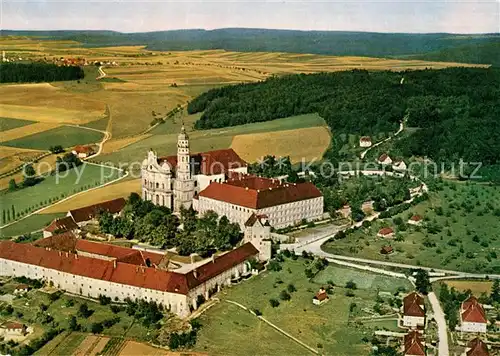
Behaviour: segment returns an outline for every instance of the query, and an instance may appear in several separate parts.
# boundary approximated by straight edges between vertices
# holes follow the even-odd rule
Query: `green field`
[[[430,199],[390,219],[378,220],[369,228],[365,228],[348,235],[345,239],[327,242],[323,247],[326,252],[364,258],[385,260],[402,263],[469,272],[500,273],[500,218],[500,186],[460,183],[445,181],[438,185],[439,191],[430,193]],[[392,226],[396,231],[396,238],[391,240],[377,238],[376,234],[382,226]],[[412,214],[418,214],[424,217],[424,223],[419,227],[408,226],[406,222]],[[380,250],[383,245],[392,245],[395,252],[388,256],[381,255]],[[395,224],[399,217],[404,222],[400,227]]]
[[[407,280],[402,278],[392,278],[388,276],[379,275],[374,273],[370,273],[352,269],[343,268],[331,265],[319,273],[314,279],[315,282],[319,284],[326,284],[330,281],[333,281],[336,286],[343,286],[350,281],[354,281],[359,289],[376,290],[395,292],[400,288],[404,288],[406,291],[410,291],[412,287],[411,283]]]
[[[233,287],[224,289],[217,295],[222,301],[204,313],[200,318],[202,324],[195,350],[202,352],[206,352],[210,355],[229,355],[233,354],[252,355],[306,355],[312,353],[290,339],[284,336],[251,314],[227,302],[229,300],[238,302],[251,309],[258,309],[266,319],[315,349],[326,355],[365,355],[369,353],[370,345],[362,341],[363,336],[371,338],[374,328],[368,326],[355,324],[352,319],[359,313],[351,314],[349,310],[351,303],[356,303],[356,310],[373,307],[377,293],[374,288],[356,290],[354,298],[345,296],[346,289],[341,286],[335,287],[328,302],[320,306],[312,305],[312,298],[323,284],[316,281],[309,281],[305,276],[306,260],[300,258],[296,261],[286,259],[280,272],[269,271]],[[279,300],[280,292],[287,288],[288,284],[293,284],[298,290],[292,293],[291,301],[280,301],[280,305],[276,308],[271,307],[269,301],[272,297]],[[361,281],[375,278],[370,274],[359,272],[355,277]],[[395,286],[385,282],[380,284],[380,288],[392,292]],[[338,269],[339,273],[348,274],[352,271]],[[330,273],[334,267],[327,267],[326,274]],[[394,285],[399,284],[398,280],[394,279]]]
[[[5,228],[0,229],[0,238],[4,238],[12,236],[16,236],[39,230],[47,226],[50,222],[56,218],[62,217],[66,215],[65,213],[56,213],[52,214],[35,214],[28,217]]]
[[[35,123],[35,121],[24,120],[16,119],[12,118],[0,117],[0,132],[10,130],[15,128],[24,126]]]
[[[34,211],[53,202],[81,191],[98,186],[115,179],[119,177],[120,171],[112,168],[97,166],[92,164],[84,163],[83,165],[65,172],[60,175],[52,175],[46,176],[44,180],[36,185],[11,192],[3,192],[0,196],[0,206],[5,210],[14,208],[17,217],[18,214],[29,211]]]
[[[228,148],[230,147],[233,137],[237,135],[277,131],[320,126],[326,125],[323,119],[316,114],[310,114],[296,116],[259,123],[255,123],[219,129],[196,131],[189,132],[190,142],[192,152],[200,152]],[[118,152],[99,156],[99,160],[103,162],[112,162],[116,164],[123,162],[141,162],[145,157],[150,148],[156,151],[160,156],[166,155],[176,154],[177,137],[182,123],[178,117],[175,121],[170,120],[165,123],[158,126],[150,132],[154,135],[124,148]],[[191,115],[182,119],[186,126],[192,125],[199,115]]]
[[[85,144],[96,143],[102,140],[103,134],[99,132],[82,128],[70,126],[62,126],[50,130],[9,141],[2,143],[2,145],[20,148],[44,150],[48,150],[50,146],[61,145],[64,147],[71,147],[80,144]]]

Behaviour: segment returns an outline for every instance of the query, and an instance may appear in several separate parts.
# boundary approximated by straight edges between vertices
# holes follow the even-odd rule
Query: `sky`
[[[195,28],[211,29],[233,27],[283,29],[426,33],[435,32],[464,33],[483,33],[500,32],[500,0],[467,1],[451,0],[338,0],[309,1],[235,0],[179,0],[175,1],[167,0],[118,0],[84,1],[62,0],[1,0],[1,29],[47,30],[68,29],[83,30],[113,30],[123,32],[140,32]]]

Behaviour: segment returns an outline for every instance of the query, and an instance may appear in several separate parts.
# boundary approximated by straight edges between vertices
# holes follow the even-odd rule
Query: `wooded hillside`
[[[31,63],[27,64],[19,63],[2,63],[0,66],[0,83],[9,83],[44,82],[48,82],[74,80],[82,79],[84,76],[84,72],[81,67],[73,66],[58,66],[53,64],[39,63]]]

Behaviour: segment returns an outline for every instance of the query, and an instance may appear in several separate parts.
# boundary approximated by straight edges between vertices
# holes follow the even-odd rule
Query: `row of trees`
[[[31,63],[27,64],[19,63],[2,63],[0,66],[0,83],[10,83],[15,82],[19,83],[24,82],[46,82],[61,81],[76,80],[84,78],[84,72],[81,67],[73,66],[58,66],[54,64],[42,63]]]
[[[414,155],[427,156],[437,161],[457,161],[461,158],[468,162],[498,163],[500,156],[500,131],[497,119],[500,115],[500,69],[449,68],[441,70],[408,71],[399,73],[389,71],[373,72],[358,70],[330,73],[302,74],[271,78],[263,82],[230,86],[211,90],[194,99],[188,106],[188,113],[204,112],[194,127],[198,129],[216,128],[270,120],[301,114],[318,112],[336,133],[335,137],[342,133],[353,133],[365,135],[375,135],[382,132],[391,132],[397,129],[401,119],[409,113],[408,125],[421,128],[406,138],[398,141],[395,145],[407,156]],[[339,154],[336,150],[330,149],[327,154]]]
[[[202,217],[198,218],[193,208],[181,210],[180,219],[166,207],[156,206],[149,201],[144,201],[135,193],[131,193],[121,217],[115,217],[104,211],[99,218],[99,224],[102,232],[112,234],[119,237],[136,238],[142,241],[146,241],[153,245],[165,248],[177,247],[178,252],[182,255],[188,255],[195,252],[203,256],[207,256],[218,250],[226,250],[236,245],[241,239],[240,229],[238,225],[230,222],[225,216],[219,218],[215,212],[210,211],[205,213]]]

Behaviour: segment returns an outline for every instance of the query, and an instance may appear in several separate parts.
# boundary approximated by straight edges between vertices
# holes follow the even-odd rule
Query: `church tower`
[[[178,135],[177,150],[177,159],[176,176],[174,184],[174,211],[179,212],[181,207],[189,208],[192,204],[195,190],[191,169],[189,142],[189,138],[185,130],[184,126],[182,126],[180,134]]]

